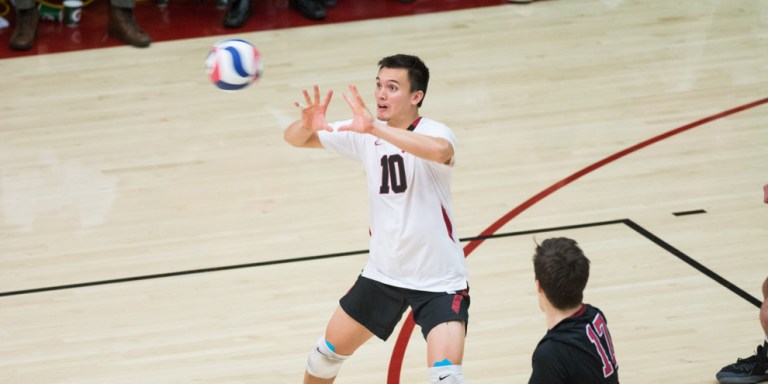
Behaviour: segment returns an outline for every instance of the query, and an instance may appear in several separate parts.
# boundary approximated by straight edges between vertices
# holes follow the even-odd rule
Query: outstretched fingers
[[[333,91],[329,90],[324,100],[321,104],[320,97],[319,87],[315,84],[313,87],[313,98],[306,89],[302,91],[304,99],[304,103],[298,102],[294,102],[294,105],[298,107],[303,109],[316,106],[325,107],[330,103],[332,92]]]
[[[314,99],[314,104],[316,105],[320,105],[320,98],[319,87],[318,85],[314,85],[313,87]]]
[[[365,104],[357,89],[355,85],[351,84],[349,86],[350,91],[354,97],[358,105],[365,108]]]
[[[333,91],[329,90],[321,102],[320,91],[318,85],[313,85],[312,96],[307,89],[301,91],[305,102],[294,102],[295,106],[301,109],[302,120],[305,128],[310,129],[319,130],[334,131],[325,120],[325,116],[327,108],[331,100]]]
[[[311,104],[308,92],[306,90],[302,90],[305,101],[303,103],[298,101],[294,102],[294,105],[302,110],[307,108],[307,107],[311,105]]]
[[[332,90],[329,90],[327,93],[326,97],[323,103],[323,106],[326,107],[328,106],[331,100],[333,92]]]
[[[304,108],[308,107],[312,105],[312,102],[309,94],[307,90],[303,90],[304,100],[305,98],[305,103]]]
[[[343,97],[352,110],[353,116],[352,121],[348,124],[338,128],[339,131],[353,131],[361,133],[369,133],[373,128],[373,120],[371,114],[368,110],[355,85],[349,85],[350,95],[343,93]]]
[[[358,91],[355,85],[349,85],[349,89],[352,96],[351,97],[344,93],[343,92],[343,96],[347,103],[354,112],[358,111],[361,108],[365,108],[365,104]]]
[[[353,111],[354,112],[356,108],[355,104],[352,101],[348,95],[344,92],[343,91],[342,95],[345,100],[350,107]]]

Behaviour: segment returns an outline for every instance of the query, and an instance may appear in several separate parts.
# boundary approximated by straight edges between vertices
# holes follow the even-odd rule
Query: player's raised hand
[[[355,85],[348,85],[352,96],[348,96],[345,92],[343,96],[352,110],[353,116],[351,123],[338,128],[339,131],[352,131],[360,133],[370,133],[374,128],[374,123],[375,121],[372,114],[367,108],[358,91]]]
[[[295,102],[294,105],[302,109],[301,114],[302,123],[304,128],[310,130],[317,131],[321,130],[332,131],[332,129],[326,121],[326,112],[332,96],[332,90],[328,91],[325,98],[321,103],[319,87],[315,84],[313,88],[314,98],[311,98],[307,90],[303,90],[303,93],[306,105],[303,105],[299,102]]]

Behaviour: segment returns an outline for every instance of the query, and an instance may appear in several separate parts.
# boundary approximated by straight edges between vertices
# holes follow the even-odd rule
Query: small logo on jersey
[[[382,145],[382,142],[380,138],[377,138],[374,143],[377,146]]]
[[[442,381],[447,378],[451,376],[451,374],[447,374],[449,375],[441,376],[439,377],[439,381]]]
[[[322,352],[319,347],[316,347],[317,352],[324,356],[328,356]]]

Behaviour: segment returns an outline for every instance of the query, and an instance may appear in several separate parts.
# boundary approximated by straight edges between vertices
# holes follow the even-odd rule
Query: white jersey
[[[388,142],[369,134],[335,131],[340,126],[349,124],[349,120],[331,124],[334,132],[318,131],[320,142],[327,149],[360,162],[366,170],[369,195],[370,245],[370,257],[362,273],[363,276],[389,285],[416,290],[434,292],[457,291],[467,288],[468,276],[463,252],[453,222],[451,208],[451,183],[453,164],[447,165],[424,159],[405,152]],[[455,147],[456,140],[452,131],[441,123],[422,117],[414,129],[414,133],[447,139]]]

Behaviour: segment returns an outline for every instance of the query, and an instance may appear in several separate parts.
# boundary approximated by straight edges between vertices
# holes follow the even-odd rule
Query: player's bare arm
[[[322,145],[317,136],[316,132],[320,130],[332,131],[332,129],[326,121],[326,112],[332,96],[332,91],[328,91],[324,100],[320,101],[320,93],[319,88],[316,84],[313,88],[313,94],[314,98],[311,98],[307,90],[303,90],[305,105],[303,105],[299,102],[295,102],[294,105],[302,109],[301,114],[301,119],[290,124],[284,133],[284,140],[295,147],[322,148]]]
[[[405,129],[389,126],[381,123],[374,119],[371,113],[360,96],[356,86],[349,85],[351,96],[343,93],[344,98],[352,110],[353,118],[350,124],[339,127],[338,131],[351,131],[373,135],[389,142],[401,149],[419,157],[448,165],[454,154],[452,144],[446,139],[428,136],[412,132]]]

